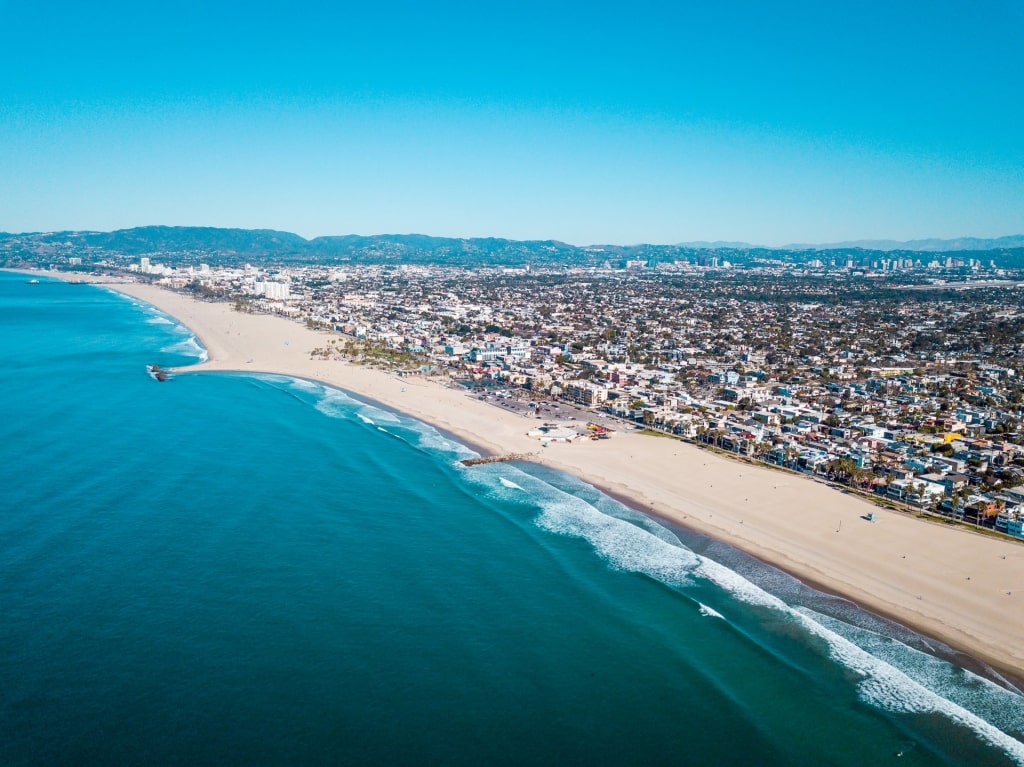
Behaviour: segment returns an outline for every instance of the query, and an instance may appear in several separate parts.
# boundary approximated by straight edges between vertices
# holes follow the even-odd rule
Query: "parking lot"
[[[532,420],[562,423],[573,421],[583,423],[596,423],[615,430],[620,430],[624,427],[621,421],[604,413],[576,407],[567,403],[548,400],[534,400],[521,396],[516,390],[491,388],[485,390],[467,390],[468,394],[492,405]]]

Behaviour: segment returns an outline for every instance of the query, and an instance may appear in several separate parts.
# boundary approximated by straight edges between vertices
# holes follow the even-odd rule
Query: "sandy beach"
[[[542,447],[525,433],[537,423],[427,379],[402,378],[346,362],[311,358],[311,350],[324,347],[331,336],[280,317],[239,313],[227,304],[202,302],[149,284],[120,284],[108,286],[156,306],[192,328],[209,352],[209,361],[186,370],[278,373],[314,379],[362,395],[436,426],[492,453],[534,453],[538,462],[571,473],[630,502],[640,509],[720,539],[823,589],[838,594],[986,662],[1000,672],[1019,680],[1024,674],[1024,545],[928,522],[880,508],[806,477],[737,462],[679,441],[622,431],[609,440]],[[872,511],[875,523],[862,518]]]

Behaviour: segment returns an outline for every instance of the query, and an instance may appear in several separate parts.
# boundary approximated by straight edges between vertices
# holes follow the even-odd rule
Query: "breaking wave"
[[[644,574],[672,587],[694,602],[703,616],[724,619],[722,614],[697,597],[711,589],[723,598],[752,606],[770,631],[779,621],[804,635],[806,645],[847,670],[855,677],[857,696],[865,703],[893,715],[936,714],[974,733],[979,740],[1003,752],[1012,761],[1024,767],[1024,744],[1013,736],[1024,734],[1024,696],[909,645],[914,632],[872,617],[847,620],[825,614],[794,601],[785,589],[778,589],[769,570],[765,584],[683,544],[676,533],[656,521],[624,505],[578,479],[540,467],[506,463],[463,467],[454,461],[476,454],[428,425],[360,400],[340,390],[310,380],[267,376],[329,417],[346,419],[383,432],[454,465],[458,475],[487,494],[524,510],[542,531],[583,540],[613,569]]]
[[[702,603],[699,603],[699,612],[706,617],[711,617],[720,619],[724,619],[724,616],[720,613],[712,608]]]
[[[189,334],[186,338],[162,349],[163,352],[183,355],[196,358],[200,362],[206,362],[209,358],[208,352],[195,335]]]
[[[504,500],[530,503],[538,509],[534,522],[545,531],[586,540],[598,555],[615,569],[645,574],[673,587],[692,599],[695,589],[712,585],[726,597],[767,612],[769,622],[779,620],[802,631],[808,644],[855,675],[858,697],[867,704],[892,714],[937,714],[973,732],[983,742],[1002,751],[1014,762],[1024,766],[1024,744],[1013,736],[1024,732],[1024,696],[900,641],[913,632],[896,626],[892,636],[790,603],[727,566],[685,547],[673,532],[576,479],[559,477],[556,486],[542,468],[524,470],[506,463],[498,471],[493,464],[476,467],[466,473],[469,478]],[[723,618],[722,614],[697,599],[699,612],[706,617]],[[887,622],[864,620],[863,624],[888,626]]]
[[[263,375],[259,378],[281,385],[294,394],[300,394],[320,412],[329,417],[354,421],[386,433],[403,441],[417,449],[450,460],[461,460],[478,454],[453,439],[449,438],[430,425],[364,401],[343,390],[312,380],[282,376]]]

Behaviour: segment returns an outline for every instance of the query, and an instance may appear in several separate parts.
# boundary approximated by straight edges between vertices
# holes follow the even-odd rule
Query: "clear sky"
[[[1024,233],[1024,4],[1019,0],[899,2],[642,2],[306,2],[73,2],[0,0],[0,230],[111,229],[150,224],[229,226],[284,229],[309,237],[326,234],[416,233],[562,240],[576,244],[740,240],[762,244],[877,238],[993,236]]]

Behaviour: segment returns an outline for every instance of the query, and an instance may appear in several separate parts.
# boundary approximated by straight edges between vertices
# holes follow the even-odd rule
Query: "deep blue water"
[[[268,376],[186,374],[159,385],[147,376],[145,364],[185,365],[202,354],[188,330],[155,310],[99,288],[48,281],[29,286],[24,276],[0,272],[0,757],[1,764],[594,764],[845,765],[981,765],[1024,764],[1024,698],[927,653],[929,641],[820,594],[713,542],[659,526],[573,478],[528,465],[459,466],[467,450],[429,427],[311,382]]]

